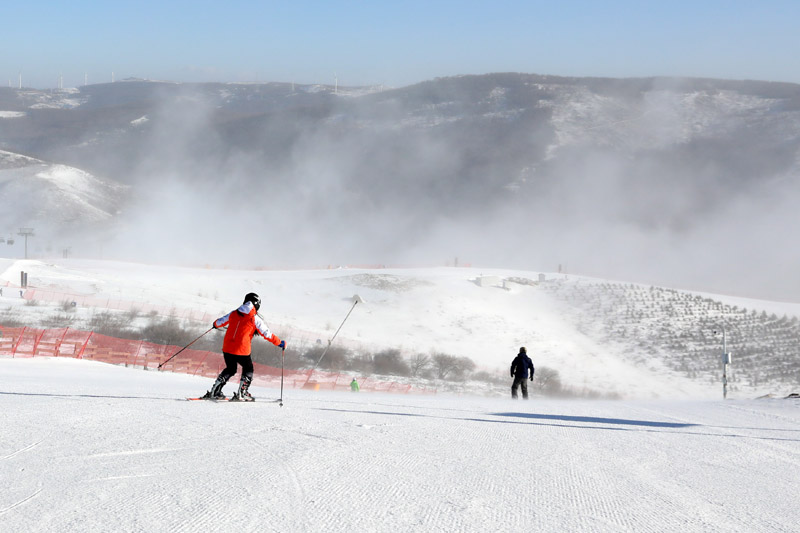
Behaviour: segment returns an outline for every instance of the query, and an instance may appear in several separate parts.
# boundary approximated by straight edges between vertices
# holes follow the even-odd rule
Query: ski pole
[[[211,331],[214,327],[212,327],[192,341],[162,363],[158,365],[159,371],[162,367],[162,366],[171,360],[179,354],[188,348],[197,341]]]
[[[281,365],[281,386],[280,391],[279,406],[283,406],[282,398],[283,394],[284,376],[284,366],[285,348],[282,348]]]

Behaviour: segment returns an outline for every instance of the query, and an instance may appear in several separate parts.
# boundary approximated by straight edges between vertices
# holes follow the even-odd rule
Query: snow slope
[[[352,306],[351,297],[357,293],[367,302],[353,310],[335,343],[357,350],[401,349],[405,356],[435,352],[471,358],[480,368],[504,377],[519,346],[526,346],[536,365],[556,370],[565,384],[635,398],[718,398],[721,393],[721,381],[695,380],[660,368],[656,359],[646,366],[636,365],[624,353],[625,346],[600,343],[569,319],[568,312],[545,288],[522,280],[538,280],[539,273],[491,269],[459,268],[398,269],[349,269],[289,271],[202,269],[89,260],[15,261],[0,259],[0,282],[19,283],[19,270],[28,271],[29,283],[34,288],[128,303],[132,306],[147,304],[220,316],[239,304],[244,294],[253,290],[260,294],[264,303],[261,311],[273,331],[294,346],[305,346],[331,337]],[[11,306],[33,326],[57,312],[62,297],[45,305],[25,306],[15,290],[8,290],[0,305]],[[800,305],[748,300],[748,308],[800,315]],[[490,274],[499,279],[518,279],[519,283],[479,285],[478,278]],[[748,391],[745,398],[779,391],[769,389]],[[80,309],[78,315],[86,321],[96,309]],[[559,275],[544,274],[550,280]],[[71,327],[81,329],[80,321]],[[746,300],[732,299],[741,305]]]
[[[796,500],[800,475],[800,403],[796,400],[613,402],[489,399],[461,397],[415,397],[288,390],[283,408],[263,400],[252,404],[220,404],[182,400],[209,387],[209,379],[129,369],[86,361],[0,358],[2,431],[0,438],[0,530],[9,532],[192,531],[556,531],[765,532],[796,531],[800,515]],[[264,400],[275,398],[278,391],[255,388],[254,394]]]
[[[101,224],[110,222],[116,213],[120,197],[128,188],[109,180],[103,180],[75,167],[52,163],[11,152],[0,150],[0,207],[0,228],[36,225],[39,229],[48,228],[55,231],[87,224]]]

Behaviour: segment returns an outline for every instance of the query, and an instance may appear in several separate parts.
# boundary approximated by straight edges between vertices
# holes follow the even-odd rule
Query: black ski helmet
[[[245,296],[243,304],[244,303],[251,302],[257,311],[259,310],[261,304],[261,300],[259,296],[255,293],[249,293]]]

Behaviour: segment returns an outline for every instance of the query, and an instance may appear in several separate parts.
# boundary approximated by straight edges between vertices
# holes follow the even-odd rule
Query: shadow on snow
[[[680,428],[695,427],[699,424],[687,423],[661,422],[657,421],[640,420],[579,416],[557,415],[553,415],[530,413],[507,412],[505,413],[491,413],[492,416],[513,417],[543,420],[554,420],[561,421],[590,423],[609,424],[631,426],[657,427],[664,428]]]
[[[46,393],[13,392],[8,392],[0,391],[0,395],[17,396],[43,397],[62,398],[92,398],[115,399],[127,399],[150,400],[175,400],[186,401],[185,397],[181,399],[176,398],[160,397],[138,396],[108,395],[82,394],[68,394]]]
[[[745,438],[763,440],[794,442],[800,442],[796,439],[732,433],[721,433],[698,431],[704,428],[714,428],[700,424],[667,422],[579,416],[508,412],[504,413],[488,413],[488,416],[524,419],[520,420],[492,418],[458,417],[439,416],[428,414],[382,411],[327,408],[316,408],[317,410],[333,412],[398,416],[407,417],[459,420],[467,422],[475,422],[509,424],[516,424],[526,426],[542,426],[565,427],[580,429],[615,431],[632,431],[670,433],[684,433],[689,435],[730,438]],[[676,431],[676,430],[696,428],[692,431]],[[759,428],[765,431],[771,431],[765,428]]]

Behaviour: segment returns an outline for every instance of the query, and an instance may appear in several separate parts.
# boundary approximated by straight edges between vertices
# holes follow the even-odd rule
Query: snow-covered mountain
[[[637,79],[569,78],[530,74],[507,73],[441,78],[401,88],[304,86],[287,83],[243,84],[183,84],[137,80],[88,86],[69,91],[37,91],[0,88],[0,148],[77,169],[130,186],[114,238],[88,236],[94,247],[74,248],[79,255],[134,259],[147,251],[149,260],[199,264],[290,266],[337,264],[438,265],[457,257],[470,264],[551,270],[566,263],[572,272],[774,299],[800,299],[800,286],[793,275],[800,257],[786,245],[798,231],[795,205],[800,199],[800,86],[794,84],[727,80],[655,78]],[[269,251],[229,239],[223,228],[245,208],[250,223],[269,232]]]
[[[89,227],[100,233],[116,216],[123,197],[128,188],[110,180],[103,180],[77,168],[48,162],[16,153],[0,150],[0,205],[4,206],[0,214],[0,228],[12,228],[12,231],[21,226],[34,226],[45,234],[65,236],[71,232],[85,232]]]

